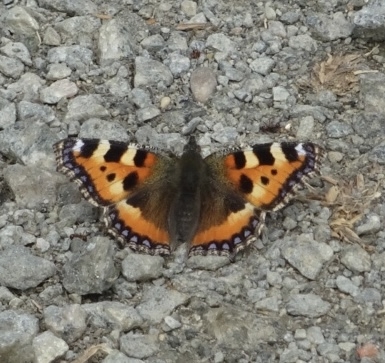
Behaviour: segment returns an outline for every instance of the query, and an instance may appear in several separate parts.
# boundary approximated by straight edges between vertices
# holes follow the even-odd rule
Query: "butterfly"
[[[244,149],[230,149],[214,153],[204,158],[194,137],[190,137],[180,157],[149,147],[115,141],[92,139],[65,139],[55,144],[54,148],[58,170],[77,183],[84,197],[94,205],[103,208],[103,219],[109,233],[124,245],[128,245],[131,249],[153,255],[168,255],[182,243],[189,243],[189,255],[225,255],[232,259],[241,250],[256,240],[262,229],[267,211],[276,211],[285,205],[304,182],[319,171],[320,160],[323,153],[320,147],[312,143],[294,143],[290,142],[258,144]]]

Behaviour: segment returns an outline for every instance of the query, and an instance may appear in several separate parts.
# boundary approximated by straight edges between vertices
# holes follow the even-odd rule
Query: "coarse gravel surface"
[[[126,0],[17,0],[0,2],[0,363],[56,363],[60,362],[147,363],[211,362],[218,363],[385,362],[385,175],[385,0],[262,0],[257,2],[213,0],[192,1]],[[284,140],[311,140],[327,150],[321,177],[316,178],[285,209],[268,215],[266,226],[259,240],[230,263],[227,258],[194,256],[186,261],[184,245],[168,258],[145,256],[119,247],[105,232],[99,210],[83,200],[76,186],[56,171],[52,144],[65,137],[85,137],[137,142],[180,153],[189,135],[195,134],[204,155],[226,147]]]

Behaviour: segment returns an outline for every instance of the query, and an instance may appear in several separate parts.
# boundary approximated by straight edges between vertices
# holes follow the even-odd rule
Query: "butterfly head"
[[[187,144],[184,147],[183,153],[191,152],[200,153],[201,149],[199,145],[198,145],[194,136],[190,136],[190,137]]]

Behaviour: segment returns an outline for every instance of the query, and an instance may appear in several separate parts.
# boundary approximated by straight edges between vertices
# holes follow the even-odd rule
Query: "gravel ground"
[[[258,2],[210,0],[198,1],[118,0],[29,0],[0,3],[0,312],[0,363],[99,362],[107,363],[240,362],[298,362],[385,362],[385,230],[384,172],[385,158],[385,1],[354,0],[263,0]],[[279,140],[312,140],[327,149],[321,177],[282,211],[269,215],[262,237],[232,263],[220,257],[194,257],[185,261],[183,247],[167,259],[131,253],[118,247],[103,229],[98,210],[83,200],[75,185],[56,172],[52,144],[67,136],[94,137],[143,143],[180,153],[189,134],[196,134],[204,154],[229,146]]]

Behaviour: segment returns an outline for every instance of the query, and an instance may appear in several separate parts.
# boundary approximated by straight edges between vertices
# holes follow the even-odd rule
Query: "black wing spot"
[[[80,156],[86,158],[91,158],[94,152],[98,147],[100,145],[97,143],[84,143],[80,150]]]
[[[241,169],[245,167],[246,163],[246,158],[244,152],[240,151],[241,152],[236,152],[233,154],[235,166],[237,169]]]
[[[243,174],[242,174],[240,178],[240,188],[242,192],[246,194],[250,194],[253,190],[253,183],[251,179],[247,176]]]
[[[297,144],[287,143],[282,143],[281,146],[282,151],[284,154],[287,160],[287,161],[292,162],[298,161],[299,159],[297,150],[295,149],[296,145]]]
[[[257,158],[258,158],[260,166],[261,165],[274,165],[275,161],[275,159],[270,150],[271,146],[271,144],[267,144],[262,148],[258,145],[257,145],[253,147],[253,151]]]
[[[137,150],[134,157],[133,162],[134,160],[134,165],[138,167],[143,167],[148,154],[148,152],[144,150]]]
[[[130,172],[123,180],[123,189],[126,191],[133,189],[137,184],[138,182],[138,173],[136,172]]]
[[[118,146],[111,145],[110,148],[104,156],[104,160],[107,162],[119,162],[121,158],[127,150],[127,146],[122,146],[116,147]]]
[[[261,179],[262,184],[264,185],[268,185],[269,183],[269,178],[265,177],[267,176],[262,176]]]
[[[110,173],[112,174],[108,174],[107,177],[106,177],[109,182],[111,182],[115,180],[116,176],[116,174],[114,173]]]
[[[100,167],[100,171],[105,172],[107,168],[107,167],[103,165],[103,166]]]
[[[272,169],[271,172],[271,174],[275,176],[276,174],[277,176],[277,172],[278,173],[276,169]]]

